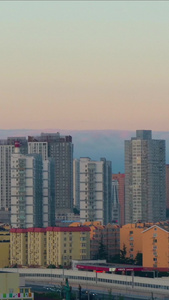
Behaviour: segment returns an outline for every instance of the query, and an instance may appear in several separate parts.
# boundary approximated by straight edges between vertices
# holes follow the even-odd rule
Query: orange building
[[[143,267],[146,267],[169,268],[169,225],[167,222],[163,222],[152,226],[149,228],[143,231],[142,236],[142,241],[143,261]]]
[[[101,242],[102,242],[105,248],[108,258],[114,257],[116,255],[120,253],[120,229],[119,225],[110,224],[104,225],[103,226],[101,221],[95,221],[91,222],[84,222],[83,225],[90,228],[90,258],[93,259],[97,259],[98,257],[98,250]],[[75,222],[69,225],[70,227],[79,226],[83,224]]]
[[[152,225],[151,223],[136,223],[134,224],[127,224],[123,226],[120,229],[120,249],[123,250],[123,247],[125,244],[127,253],[126,256],[127,257],[131,259],[135,259],[137,253],[142,253],[142,233],[144,230]]]

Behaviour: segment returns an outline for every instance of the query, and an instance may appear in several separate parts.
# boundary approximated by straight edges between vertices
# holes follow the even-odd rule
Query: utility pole
[[[97,283],[97,270],[96,272],[96,285]]]
[[[79,292],[79,300],[81,300],[81,287],[80,283],[78,288]]]

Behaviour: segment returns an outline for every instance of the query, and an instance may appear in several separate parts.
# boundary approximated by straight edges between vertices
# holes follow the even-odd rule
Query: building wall
[[[90,230],[91,228],[90,243],[90,247],[91,259],[98,259],[98,250],[101,243],[104,245],[107,256],[107,259],[110,259],[116,255],[120,253],[120,229],[118,225],[107,224],[106,226],[100,225],[92,225],[91,223]]]
[[[79,187],[80,183],[80,161],[78,159],[74,159],[73,162],[73,204],[76,208],[80,210],[80,185]]]
[[[77,227],[79,228],[73,227],[69,227],[69,229],[62,227],[58,228],[56,227],[50,228],[50,226],[47,230],[47,236],[46,234],[47,242],[47,263],[48,265],[53,264],[57,266],[58,265],[64,265],[69,266],[71,263],[72,259],[89,259],[90,257],[90,235],[89,228]],[[55,251],[55,246],[57,249],[57,251]]]
[[[28,137],[28,149],[29,153],[42,153],[42,159],[53,158],[55,162],[55,208],[57,213],[62,212],[64,213],[72,211],[73,207],[73,151],[72,136],[62,136],[58,133],[42,133],[41,136],[32,137]],[[41,149],[39,148],[41,144]]]
[[[52,264],[57,266],[62,265],[70,266],[72,259],[90,259],[90,228],[88,227],[78,226],[80,227],[57,227],[39,228],[17,229],[11,229],[10,252],[10,261],[11,265],[15,265],[44,266]]]
[[[120,211],[120,224],[122,227],[125,223],[125,174],[117,173],[119,174],[113,174],[112,177],[113,180],[117,180],[119,185],[118,186],[119,195]]]
[[[112,223],[115,223],[120,225],[121,221],[120,220],[120,211],[119,194],[119,185],[117,180],[112,179],[112,208],[111,207],[112,211]]]
[[[15,228],[25,228],[37,226],[42,227],[42,160],[41,156],[36,154],[31,155],[23,155],[19,153],[19,149],[15,147],[15,153],[11,157],[11,225]]]
[[[30,228],[27,230],[28,240],[28,265],[31,266],[45,266],[46,264],[46,232],[45,228]]]
[[[17,264],[18,265],[24,266],[28,265],[28,256],[27,258],[28,252],[28,248],[27,233],[26,229],[16,229],[12,228],[10,231],[10,264],[13,265]]]
[[[10,251],[9,253],[10,249],[10,241],[6,242],[0,242],[0,268],[3,268],[10,265],[10,259],[9,261]]]
[[[142,233],[145,228],[144,224],[139,223],[137,224],[127,224],[121,227],[120,230],[120,249],[123,250],[123,246],[125,245],[126,246],[126,250],[127,252],[126,257],[133,259],[135,259],[136,256],[138,252],[141,253],[142,253]]]
[[[14,145],[0,145],[0,175],[1,173],[0,180],[0,209],[3,210],[10,209],[11,201],[11,191],[10,187],[11,169],[11,155],[14,149]]]
[[[165,140],[153,140],[151,137],[151,131],[147,130],[141,130],[136,132],[136,138],[132,138],[131,141],[125,141],[125,223],[148,222],[156,222],[160,220],[165,220],[166,214],[165,208],[166,204],[166,192],[165,169]]]
[[[9,234],[10,227],[6,225],[2,225],[1,227],[0,225],[0,267],[2,268],[10,265],[10,259],[9,261],[10,253],[10,232]]]
[[[41,154],[43,160],[47,160],[48,158],[48,143],[44,141],[43,142],[33,141],[31,142],[29,142],[28,143],[28,153],[31,154]],[[30,141],[31,139],[31,137],[28,137],[28,140]]]
[[[169,232],[165,229],[163,229],[158,226],[155,225],[150,228],[146,230],[142,233],[143,249],[143,267],[156,267],[169,268]]]
[[[43,161],[43,181],[42,185],[43,191],[43,201],[42,208],[43,226],[44,228],[50,226],[54,226],[55,224],[55,187],[54,189],[55,181],[55,171],[54,160],[52,159],[44,160]]]
[[[10,211],[11,205],[11,156],[14,150],[14,144],[16,140],[20,142],[21,148],[21,152],[23,153],[27,153],[27,142],[25,137],[11,137],[13,138],[8,138],[5,140],[0,140],[0,210],[5,211]],[[8,216],[6,213],[7,221],[10,222],[9,214]]]
[[[12,273],[0,273],[0,293],[18,293],[19,285],[19,274],[15,273],[14,274]]]
[[[101,157],[100,161],[93,161],[89,158],[81,158],[80,161],[80,218],[81,223],[89,221],[91,222],[96,221],[100,221],[104,224],[111,222],[112,215],[111,214],[111,175],[112,177],[111,170],[111,163],[105,159]]]

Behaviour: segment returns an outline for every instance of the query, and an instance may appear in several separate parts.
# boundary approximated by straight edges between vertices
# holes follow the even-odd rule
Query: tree
[[[114,256],[109,257],[108,262],[113,263],[121,263],[120,258],[120,254],[117,254]]]
[[[98,251],[98,259],[106,259],[107,258],[107,254],[105,246],[102,241],[103,240],[101,240]]]
[[[127,263],[128,262],[128,258],[126,256],[127,252],[127,248],[125,244],[123,244],[123,247],[121,251],[120,249],[120,262],[123,263]]]
[[[73,213],[76,215],[80,215],[80,212],[78,208],[77,207],[73,207]]]
[[[135,264],[138,265],[142,266],[142,253],[138,252],[135,258]]]
[[[49,264],[47,268],[51,269],[55,269],[57,267],[53,264],[50,264],[50,266]]]

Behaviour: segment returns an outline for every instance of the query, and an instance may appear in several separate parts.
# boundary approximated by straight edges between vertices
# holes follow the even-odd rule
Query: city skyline
[[[0,116],[2,129],[33,128],[37,129],[44,128],[60,128],[69,130],[125,130],[134,130],[140,128],[164,131],[168,131],[168,76],[169,48],[168,38],[169,34],[169,2],[165,1],[70,1],[16,1],[10,2],[4,1],[0,2],[1,35],[1,73],[0,78],[1,98],[0,103],[1,107]]]
[[[38,135],[42,133],[40,132],[53,133],[60,132],[60,134],[67,135],[71,135],[73,140],[74,148],[74,158],[89,157],[93,160],[100,160],[100,157],[104,157],[108,160],[112,161],[112,172],[117,173],[119,172],[124,173],[124,141],[131,138],[135,134],[135,130],[140,128],[136,128],[134,131],[130,131],[100,130],[87,130],[82,131],[78,130],[71,131],[73,130],[47,129],[42,128],[41,130],[34,129],[34,130],[25,129],[11,130],[0,130],[0,139],[5,139],[8,137],[27,137],[30,135]],[[169,164],[169,131],[163,132],[153,132],[153,139],[162,139],[166,140],[166,164]]]

